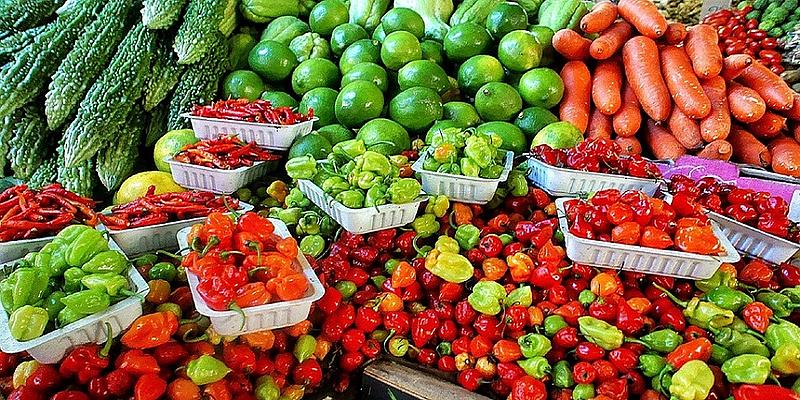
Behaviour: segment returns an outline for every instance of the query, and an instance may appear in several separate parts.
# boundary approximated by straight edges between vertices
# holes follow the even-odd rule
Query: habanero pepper
[[[677,400],[703,400],[708,396],[714,383],[714,374],[705,362],[698,360],[691,360],[682,365],[672,377],[669,387],[669,392],[672,397]]]
[[[723,327],[729,325],[733,322],[735,316],[733,312],[706,301],[701,301],[699,297],[695,297],[687,302],[681,300],[659,285],[652,284],[658,289],[664,293],[674,302],[683,308],[683,315],[688,319],[691,324],[706,329],[710,326],[718,327]]]
[[[682,344],[677,347],[664,358],[670,370],[679,370],[683,365],[692,360],[706,361],[711,357],[712,343],[706,338],[701,337]]]
[[[163,311],[150,314],[144,315],[136,319],[126,333],[121,337],[121,341],[125,346],[135,349],[146,349],[156,347],[169,341],[170,337],[178,331],[178,318],[173,312]]]
[[[795,303],[785,294],[773,292],[761,292],[756,295],[756,299],[760,302],[768,306],[773,312],[775,317],[780,318],[785,318],[792,314],[793,311],[800,308],[800,304]]]
[[[87,384],[93,379],[99,377],[103,370],[109,366],[109,361],[108,356],[113,342],[113,338],[111,334],[111,326],[107,324],[108,339],[102,349],[98,344],[92,343],[79,346],[71,350],[59,365],[59,372],[61,376],[67,378],[74,377],[81,384]]]
[[[770,361],[771,363],[772,369],[786,375],[795,375],[800,374],[800,345],[793,343],[788,343],[780,346],[775,352]]]
[[[209,355],[201,355],[201,356],[191,361],[187,364],[186,373],[188,378],[198,385],[205,385],[222,380],[227,374],[231,372],[230,368],[226,366],[223,362]]]
[[[743,354],[734,357],[724,362],[721,368],[726,377],[729,382],[734,383],[762,384],[766,381],[770,374],[771,368],[770,360],[765,356],[754,354]]]
[[[732,355],[753,354],[758,354],[764,356],[769,356],[769,349],[754,336],[747,333],[740,332],[730,327],[726,327],[718,329],[711,327],[710,329],[714,336],[715,342],[731,351]]]
[[[735,386],[732,391],[733,398],[736,400],[750,400],[773,399],[796,400],[800,400],[800,395],[790,389],[775,385],[763,385],[744,384]]]

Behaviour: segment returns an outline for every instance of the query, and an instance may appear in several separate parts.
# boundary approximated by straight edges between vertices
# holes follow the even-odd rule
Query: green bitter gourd
[[[141,11],[142,17],[142,21],[149,29],[166,29],[171,27],[179,18],[187,0],[142,0],[143,7]]]
[[[214,33],[219,32],[219,28],[222,21],[227,0],[190,0],[182,23],[179,28],[175,38],[174,48],[177,55],[179,64],[192,64],[198,62],[208,51],[214,39]]]
[[[151,72],[144,86],[144,110],[150,111],[162,102],[166,98],[176,85],[185,67],[177,63],[177,57],[171,50],[165,40],[160,40],[156,47],[151,68]]]
[[[14,114],[18,114],[13,129],[14,133],[12,138],[9,153],[9,158],[11,162],[11,167],[16,177],[22,180],[28,180],[45,160],[51,143],[51,133],[47,128],[42,112],[37,106],[29,105],[17,110]]]
[[[116,190],[126,178],[130,176],[135,168],[136,160],[139,154],[139,146],[141,141],[144,124],[144,114],[140,106],[136,106],[134,110],[130,113],[117,135],[117,140],[111,143],[103,149],[98,152],[96,162],[96,171],[102,184],[110,191]]]
[[[217,92],[218,82],[225,70],[227,62],[227,44],[220,32],[216,32],[214,41],[209,50],[209,54],[198,63],[190,66],[181,77],[170,102],[168,125],[169,130],[181,129],[187,127],[189,122],[184,118],[180,117],[181,113],[188,112],[194,104],[206,104],[213,100]]]

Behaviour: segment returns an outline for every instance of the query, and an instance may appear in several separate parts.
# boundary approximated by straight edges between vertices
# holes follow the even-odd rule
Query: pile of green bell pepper
[[[494,179],[498,179],[503,172],[507,151],[500,149],[503,140],[496,134],[473,133],[456,128],[448,128],[439,130],[428,135],[426,154],[423,164],[423,170],[456,175]],[[515,186],[515,192],[522,192],[522,187]],[[527,192],[527,182],[524,186]]]

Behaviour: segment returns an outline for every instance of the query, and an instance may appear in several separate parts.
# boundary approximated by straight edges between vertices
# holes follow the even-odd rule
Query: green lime
[[[238,33],[240,34],[233,35],[230,40],[230,49],[228,59],[233,70],[249,69],[248,60],[249,53],[257,43],[256,39],[252,35],[244,33]]]
[[[372,82],[362,80],[358,80],[350,83],[341,89],[336,99],[335,114],[338,121],[343,125],[349,128],[359,127],[367,121],[376,118],[381,115],[384,104],[383,92]]]
[[[273,82],[283,80],[289,76],[298,64],[297,58],[288,46],[276,41],[262,41],[255,45],[251,50],[248,57],[248,61],[251,69],[268,81]]]
[[[502,64],[495,57],[488,55],[476,55],[465,61],[459,68],[457,75],[458,84],[460,88],[468,94],[473,95],[485,84],[491,82],[502,82],[504,78],[504,70]]]
[[[319,134],[327,138],[330,143],[333,144],[352,139],[355,137],[355,133],[351,130],[339,124],[333,124],[322,127],[318,131]]]
[[[583,140],[583,134],[580,130],[570,123],[565,121],[560,121],[549,124],[539,131],[532,141],[530,149],[542,144],[546,144],[554,148],[570,148],[575,146]]]
[[[420,44],[417,38],[411,33],[404,31],[397,31],[387,35],[383,42],[381,49],[381,60],[388,69],[393,70],[398,70],[408,63],[415,60],[421,60],[422,54]]]
[[[287,93],[280,91],[264,91],[261,95],[261,99],[269,101],[274,107],[278,107],[287,106],[292,108],[296,108],[299,104],[297,100]]]
[[[542,47],[533,34],[525,30],[515,30],[505,35],[500,41],[498,47],[498,57],[504,66],[512,71],[519,72],[523,72],[539,66],[542,54]]]
[[[223,82],[223,97],[235,99],[244,98],[251,100],[257,99],[264,90],[265,86],[261,78],[254,72],[247,70],[238,70],[230,73],[226,76]]]
[[[363,62],[368,62],[377,63],[380,59],[380,42],[369,39],[362,39],[356,41],[344,50],[339,61],[339,68],[342,74],[346,74],[353,66]]]
[[[309,15],[308,19],[311,31],[326,36],[331,34],[335,27],[347,23],[349,19],[349,11],[347,6],[339,0],[323,0],[313,7]]]
[[[444,49],[448,59],[454,62],[462,62],[473,56],[486,53],[492,44],[492,40],[488,31],[482,26],[475,23],[468,22],[453,26],[448,32],[444,39]]]
[[[463,128],[460,124],[455,121],[447,119],[437,121],[430,127],[425,136],[425,143],[432,143],[434,136],[438,134],[440,131],[451,128]]]
[[[270,40],[279,42],[288,46],[292,39],[305,33],[310,32],[310,28],[308,24],[295,16],[288,15],[279,17],[269,23],[262,33],[260,39],[260,41]]]
[[[432,89],[424,87],[412,87],[398,94],[395,98],[391,100],[389,107],[389,114],[391,119],[399,123],[407,129],[412,131],[419,132],[426,130],[437,120],[441,119],[443,114],[443,109],[440,96]]]
[[[510,85],[502,82],[490,82],[479,89],[475,98],[475,107],[482,120],[487,121],[506,121],[511,119],[517,115],[522,108],[522,100],[519,93]]]
[[[444,65],[445,59],[445,54],[443,45],[440,42],[432,40],[425,40],[420,44],[422,52],[422,59],[432,61],[440,65]]]
[[[167,172],[171,172],[170,165],[164,161],[165,159],[173,156],[181,150],[185,146],[199,142],[192,129],[182,129],[168,132],[155,143],[153,151],[153,158],[156,166],[159,171]]]
[[[410,138],[408,133],[405,128],[396,122],[385,118],[377,118],[366,123],[358,132],[356,139],[362,139],[368,149],[388,156],[398,154],[410,148]]]
[[[522,110],[515,120],[515,123],[528,137],[533,138],[541,129],[550,124],[559,120],[553,113],[546,109],[541,107],[529,107]]]
[[[341,88],[354,81],[361,80],[369,81],[373,83],[383,92],[387,92],[389,84],[386,70],[378,64],[368,62],[364,62],[356,65],[342,77]]]
[[[550,109],[555,106],[561,101],[564,91],[564,87],[563,82],[558,74],[554,70],[547,68],[535,68],[525,73],[520,80],[519,85],[519,92],[526,103],[533,106],[537,106]]]
[[[519,155],[528,150],[528,140],[522,131],[515,125],[511,123],[503,121],[493,121],[479,125],[476,129],[476,133],[493,134],[498,135],[502,140],[501,149],[512,151],[517,155]]]
[[[289,159],[306,155],[311,155],[318,160],[325,159],[332,150],[332,145],[326,137],[317,133],[312,132],[295,140],[288,153],[287,158]]]
[[[427,60],[416,60],[407,64],[398,71],[398,82],[400,90],[405,90],[412,87],[419,86],[426,87],[435,90],[440,96],[450,89],[450,81],[444,69],[434,62]]]
[[[322,37],[318,34],[309,32],[292,40],[289,46],[299,62],[314,58],[330,58],[330,48],[327,40]]]
[[[373,32],[371,38],[372,39],[382,43],[384,40],[386,36],[386,32],[385,32],[382,24],[379,24]]]
[[[330,45],[332,52],[337,56],[341,56],[345,49],[356,41],[368,38],[368,34],[364,28],[359,25],[350,23],[346,23],[336,27],[331,34]]]
[[[415,11],[409,8],[398,7],[390,10],[381,18],[381,24],[385,33],[388,34],[398,31],[406,31],[411,33],[419,39],[423,37],[425,33],[425,23],[421,16]]]
[[[476,109],[469,103],[458,101],[451,101],[443,105],[443,118],[446,120],[451,120],[458,124],[462,128],[472,127],[478,125],[481,121]]]
[[[294,71],[292,75],[292,87],[296,94],[301,95],[315,88],[323,87],[336,88],[340,80],[339,70],[333,62],[327,59],[321,58],[314,58],[301,62]]]
[[[528,24],[528,15],[525,9],[518,4],[509,2],[503,2],[494,6],[490,11],[486,20],[486,28],[495,39],[501,38],[511,31],[518,30],[523,30],[527,28]]]
[[[313,125],[318,129],[336,123],[335,108],[335,104],[338,93],[336,90],[325,87],[318,87],[307,92],[303,95],[298,107],[298,112],[307,113],[309,109],[314,109],[314,115],[319,119]]]

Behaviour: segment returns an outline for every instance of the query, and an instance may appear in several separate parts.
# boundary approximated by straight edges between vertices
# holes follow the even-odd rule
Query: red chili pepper
[[[225,343],[223,347],[223,362],[236,372],[250,372],[255,369],[257,357],[253,350],[247,345],[243,344]]]
[[[763,385],[744,384],[733,387],[732,394],[735,400],[750,400],[773,399],[800,400],[800,394],[797,393],[790,389],[775,385]]]
[[[79,346],[70,351],[66,357],[61,362],[59,366],[59,372],[63,378],[74,378],[80,383],[85,385],[95,378],[99,377],[103,370],[109,366],[108,355],[111,349],[112,339],[109,334],[109,338],[106,343],[102,348],[98,345],[93,343]]]
[[[696,360],[706,361],[710,358],[712,346],[711,342],[706,338],[700,338],[681,344],[666,356],[664,361],[675,370],[680,369],[687,361]]]
[[[161,370],[156,359],[152,356],[138,349],[131,349],[122,353],[115,363],[115,367],[130,374],[138,376],[149,374],[158,374]]]

